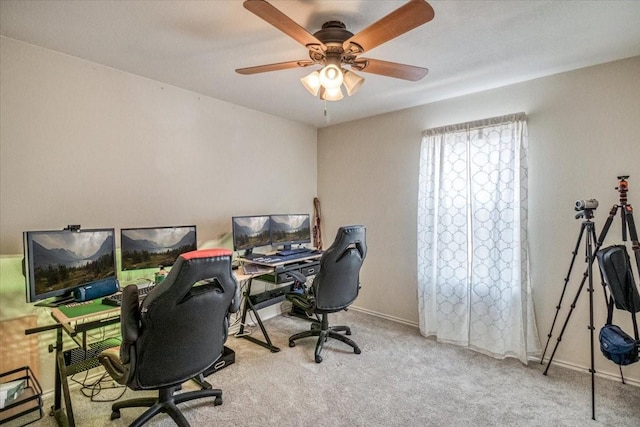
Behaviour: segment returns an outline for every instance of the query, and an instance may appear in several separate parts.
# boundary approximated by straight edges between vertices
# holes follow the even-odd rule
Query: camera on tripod
[[[575,203],[575,211],[579,211],[587,209],[591,209],[592,210],[597,208],[599,204],[597,200],[595,199],[590,199],[586,200],[577,200]]]
[[[596,199],[590,199],[584,200],[577,200],[575,203],[575,209],[578,213],[575,216],[576,219],[583,217],[588,221],[594,216],[593,211],[597,208],[599,203]]]

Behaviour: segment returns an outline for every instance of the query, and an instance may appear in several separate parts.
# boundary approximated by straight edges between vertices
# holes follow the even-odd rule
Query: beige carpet
[[[363,354],[357,355],[343,343],[331,340],[325,344],[322,364],[315,364],[313,356],[315,338],[302,339],[293,349],[288,347],[288,336],[307,328],[309,323],[296,318],[281,316],[268,320],[266,326],[275,344],[281,347],[281,352],[273,353],[244,339],[230,337],[226,345],[236,350],[236,363],[208,377],[209,382],[223,390],[224,404],[215,408],[210,399],[180,405],[192,426],[510,426],[640,426],[640,388],[596,377],[596,421],[591,421],[590,375],[553,366],[548,376],[541,375],[544,367],[535,362],[526,367],[516,360],[495,360],[474,352],[423,338],[414,328],[351,310],[332,316],[331,324],[346,324],[352,326],[352,337],[360,346]],[[77,426],[126,426],[143,411],[137,408],[122,410],[122,419],[110,421],[110,403],[93,403],[74,389],[72,396]],[[163,414],[152,420],[152,426],[173,426],[172,420]],[[119,390],[103,390],[95,399],[106,399],[118,396]],[[54,426],[53,418],[46,416],[34,426]],[[128,390],[124,398],[142,394]],[[190,381],[183,389],[192,389],[196,386]],[[257,337],[260,333],[259,328],[252,328]],[[51,406],[51,401],[44,401],[47,408]]]

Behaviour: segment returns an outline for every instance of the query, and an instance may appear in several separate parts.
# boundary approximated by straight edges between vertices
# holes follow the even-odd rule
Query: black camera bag
[[[604,356],[615,363],[622,366],[631,364],[637,362],[640,356],[639,354],[640,348],[638,341],[627,334],[620,328],[617,325],[607,324],[600,331],[600,348]]]
[[[606,323],[600,331],[600,347],[604,356],[615,363],[621,366],[637,362],[640,358],[640,342],[636,317],[636,313],[640,310],[640,296],[636,287],[630,262],[629,256],[624,245],[615,245],[600,250],[596,253],[599,262],[599,266],[605,283],[609,289],[609,297]],[[631,337],[616,325],[612,324],[614,307],[631,313],[635,338]]]

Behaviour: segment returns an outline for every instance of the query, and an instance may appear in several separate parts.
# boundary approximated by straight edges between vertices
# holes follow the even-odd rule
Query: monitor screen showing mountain
[[[271,241],[274,246],[282,245],[286,249],[291,247],[291,245],[298,244],[309,243],[311,238],[310,225],[310,216],[307,214],[282,214],[280,215],[270,215],[270,221]]]
[[[167,226],[163,227],[129,228],[121,229],[121,251],[122,271],[128,270],[164,267],[172,266],[179,255],[186,252],[197,250],[196,226]]]
[[[114,229],[93,229],[86,230],[27,231],[23,233],[25,262],[24,266],[27,288],[27,302],[32,302],[53,297],[65,298],[69,296],[76,287],[87,285],[105,279],[116,278],[115,237]]]

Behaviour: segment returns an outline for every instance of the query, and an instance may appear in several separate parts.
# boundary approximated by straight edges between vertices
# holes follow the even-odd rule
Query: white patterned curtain
[[[519,113],[511,115],[424,131],[421,148],[418,211],[418,283],[420,330],[424,336],[436,336],[439,341],[465,346],[496,358],[516,357],[526,364],[529,356],[540,354],[540,347],[535,322],[528,272],[527,211],[527,135],[526,114]]]

